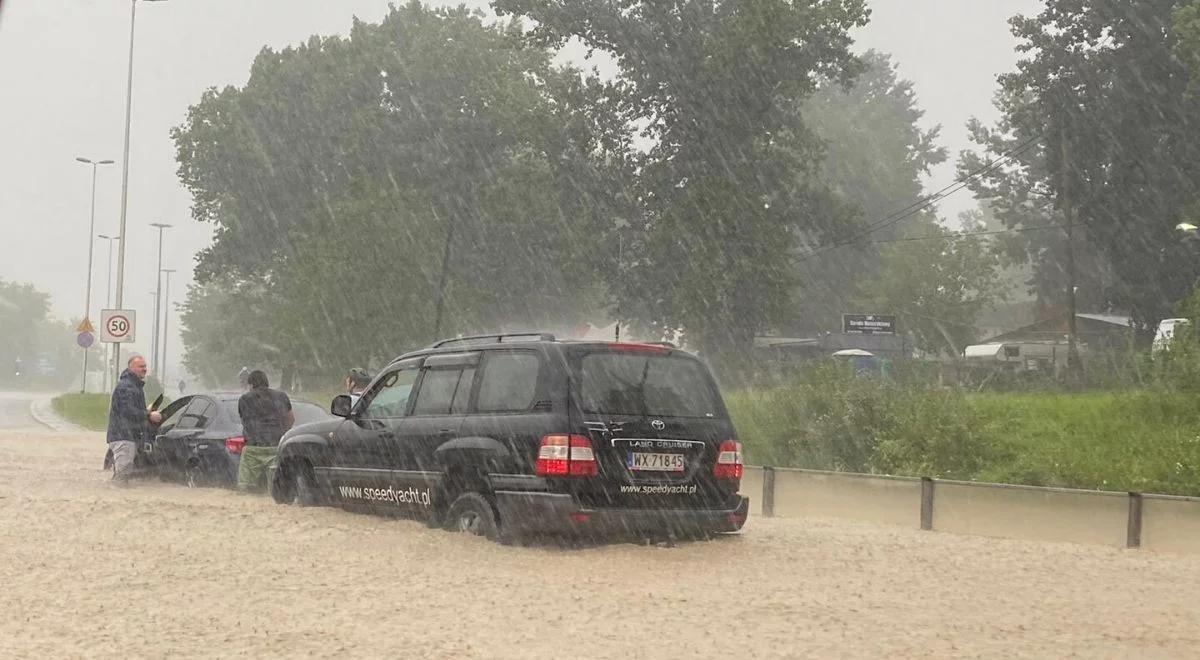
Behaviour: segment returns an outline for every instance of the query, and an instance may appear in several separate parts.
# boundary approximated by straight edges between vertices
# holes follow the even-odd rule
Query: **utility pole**
[[[170,300],[170,277],[172,273],[176,272],[175,269],[163,269],[161,272],[166,275],[166,282],[164,294],[163,315],[163,327],[162,352],[161,356],[162,364],[159,371],[159,380],[162,381],[164,392],[167,386],[167,349],[169,334]]]
[[[449,277],[450,263],[456,223],[463,205],[461,197],[454,203],[448,204],[446,210],[446,230],[439,278],[435,296],[435,316],[433,336],[435,341],[441,338],[445,301],[445,291]],[[436,205],[433,210],[436,219]]]
[[[113,241],[119,239],[119,236],[110,236],[103,234],[98,234],[97,237],[106,240],[108,244],[107,285],[105,307],[111,309],[112,299],[112,255]],[[110,390],[110,378],[112,374],[111,368],[106,367],[104,371],[105,375],[104,382],[104,389],[106,392]],[[112,348],[114,344],[109,344],[107,348],[109,367],[114,361]]]
[[[616,303],[616,320],[614,342],[621,342],[621,322],[623,290],[623,230],[626,224],[622,219],[617,226],[618,241],[617,272],[618,291]]]
[[[86,282],[85,307],[84,322],[90,320],[90,312],[93,266],[94,242],[93,238],[95,219],[95,206],[97,171],[99,166],[113,164],[113,160],[94,160],[82,157],[76,157],[77,161],[91,166],[92,170],[90,215],[88,250],[88,260]],[[88,358],[89,348],[83,348],[82,376],[80,394],[86,393]]]
[[[1077,343],[1077,316],[1075,282],[1076,277],[1073,238],[1074,213],[1070,187],[1071,176],[1070,157],[1065,121],[1063,121],[1063,126],[1060,130],[1062,181],[1061,204],[1064,216],[1066,240],[1068,322],[1068,343],[1067,374],[1070,382],[1077,384],[1081,369],[1081,363]],[[1065,103],[1063,116],[1065,120]]]
[[[440,275],[436,292],[436,303],[434,333],[435,340],[441,337],[441,330],[444,308],[445,289],[448,278],[454,227],[452,219],[447,225]]]
[[[162,295],[162,264],[163,230],[173,225],[161,223],[150,223],[150,226],[157,228],[159,231],[157,267],[156,274],[156,290],[153,327],[152,356],[151,370],[156,372],[160,369],[159,356],[159,324]]]
[[[136,11],[138,0],[131,0],[131,10],[125,115],[121,203],[120,207],[116,298],[115,308],[121,309],[123,305],[126,241],[126,233],[129,180],[132,102],[134,75],[134,58]],[[120,344],[117,343],[112,366],[115,379],[121,372],[120,359]],[[140,0],[144,2],[161,2],[166,0]]]

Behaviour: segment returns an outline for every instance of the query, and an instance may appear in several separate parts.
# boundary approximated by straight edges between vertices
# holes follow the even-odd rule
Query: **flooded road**
[[[1200,559],[1094,547],[965,537],[823,519],[752,519],[742,535],[668,548],[620,544],[574,549],[550,546],[515,548],[426,528],[423,524],[327,510],[276,506],[268,498],[147,481],[131,489],[113,489],[99,469],[105,448],[101,434],[0,431],[0,620],[0,657],[299,657],[800,657],[1066,657],[1181,657],[1194,654],[1200,639]]]
[[[31,415],[30,408],[37,394],[13,392],[0,392],[0,430],[32,428],[43,428]]]

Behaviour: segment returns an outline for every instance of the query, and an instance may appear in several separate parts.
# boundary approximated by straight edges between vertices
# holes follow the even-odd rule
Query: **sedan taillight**
[[[241,454],[245,445],[245,437],[231,437],[225,441],[225,446],[228,451],[233,454]]]

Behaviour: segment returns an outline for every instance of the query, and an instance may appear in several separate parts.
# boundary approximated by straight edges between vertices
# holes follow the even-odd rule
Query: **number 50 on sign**
[[[101,310],[100,341],[108,343],[128,343],[136,340],[136,312],[132,310]]]

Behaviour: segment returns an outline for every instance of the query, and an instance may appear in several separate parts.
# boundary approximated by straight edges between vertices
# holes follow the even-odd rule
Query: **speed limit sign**
[[[136,312],[132,310],[101,310],[100,341],[107,343],[128,343],[136,340]]]

